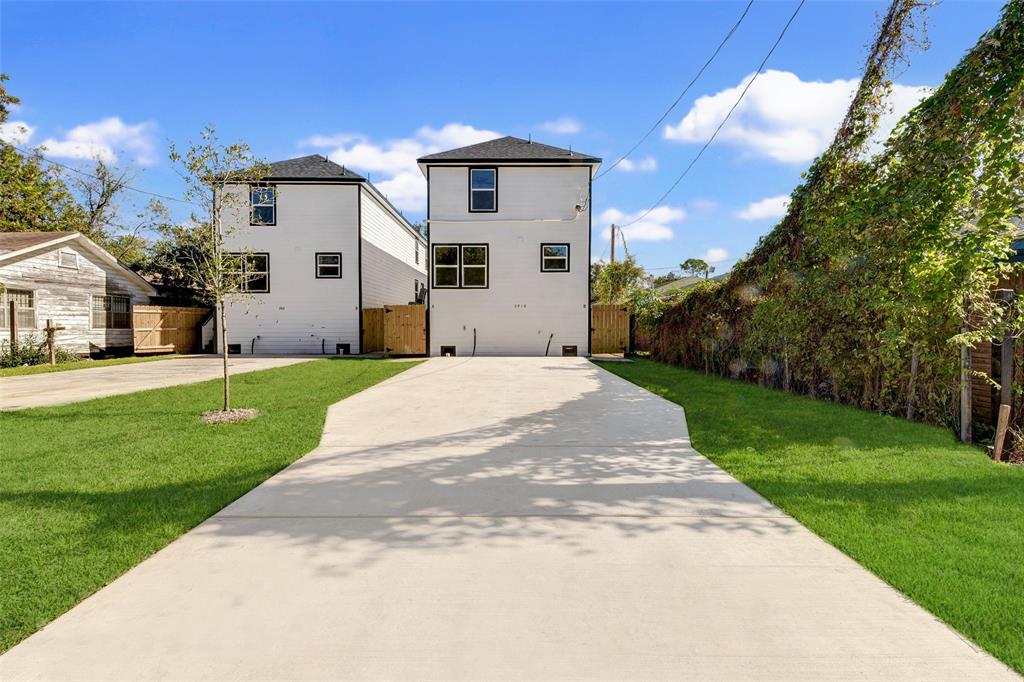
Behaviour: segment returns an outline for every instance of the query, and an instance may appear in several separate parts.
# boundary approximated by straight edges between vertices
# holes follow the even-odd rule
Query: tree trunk
[[[229,410],[230,400],[230,392],[228,362],[228,338],[226,322],[226,313],[224,301],[223,300],[216,302],[219,308],[221,340],[222,348],[223,376],[223,405],[222,409],[225,411]]]
[[[908,392],[906,414],[906,419],[911,420],[914,418],[914,398],[915,384],[919,368],[919,349],[915,345],[912,352],[910,374],[908,385]]]

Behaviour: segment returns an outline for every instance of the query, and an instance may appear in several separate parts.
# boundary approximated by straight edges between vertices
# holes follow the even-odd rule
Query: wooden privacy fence
[[[630,339],[630,314],[625,306],[617,304],[596,304],[591,306],[591,350],[592,354],[627,353],[631,352]]]
[[[389,355],[422,355],[426,353],[426,307],[422,304],[410,304],[406,305],[389,305],[382,308],[367,308],[363,310],[363,352],[383,352]]]
[[[132,309],[134,348],[135,353],[190,353],[197,352],[201,345],[201,337],[200,324],[210,311],[206,308],[169,306],[135,305]]]

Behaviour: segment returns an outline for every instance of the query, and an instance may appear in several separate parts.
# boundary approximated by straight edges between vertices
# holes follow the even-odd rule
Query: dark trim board
[[[432,298],[431,294],[432,286],[432,260],[430,213],[430,167],[426,167],[427,189],[426,218],[425,222],[426,233],[426,250],[424,257],[426,266],[426,297],[425,301],[426,307],[425,331],[426,341],[426,353],[427,357],[431,357],[431,323],[430,325],[431,318]]]
[[[587,274],[587,320],[586,322],[588,330],[587,337],[587,356],[592,355],[592,285],[591,280],[592,266],[591,262],[592,256],[592,195],[593,173],[591,173],[588,182],[588,201],[587,205],[588,221],[587,262],[586,260]]]
[[[480,158],[478,159],[448,160],[418,160],[417,163],[421,163],[426,166],[464,166],[478,164],[500,164],[501,166],[518,167],[590,167],[600,165],[600,161],[586,161],[570,162],[565,159],[554,159],[547,161],[540,159],[531,159],[526,162],[518,162],[514,160],[495,158]]]
[[[546,274],[567,273],[571,271],[571,244],[566,242],[560,242],[558,243],[541,243],[540,248],[540,272]],[[544,267],[544,248],[549,246],[562,246],[566,247],[566,268],[563,270],[546,270]]]
[[[363,306],[363,253],[362,244],[363,240],[362,233],[362,202],[363,188],[361,184],[357,189],[357,238],[358,242],[357,249],[358,268],[357,266],[358,288],[358,302],[357,315],[359,347],[359,355],[364,354],[363,332],[363,318],[362,314]]]

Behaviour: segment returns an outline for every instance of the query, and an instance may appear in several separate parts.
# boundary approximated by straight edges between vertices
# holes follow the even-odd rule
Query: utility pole
[[[613,265],[615,262],[615,237],[617,226],[613,223],[611,226],[611,238],[610,257],[610,261]]]

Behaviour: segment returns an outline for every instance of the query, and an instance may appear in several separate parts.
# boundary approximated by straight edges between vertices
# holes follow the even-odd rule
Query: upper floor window
[[[274,187],[270,186],[253,186],[251,189],[251,214],[250,225],[276,225],[276,191]]]
[[[316,253],[316,278],[342,278],[342,253]]]
[[[235,253],[224,253],[227,259],[226,268],[233,280],[237,281],[237,290],[242,292],[255,293],[269,293],[269,253],[251,253],[247,254]]]
[[[30,290],[7,289],[0,292],[0,328],[9,328],[10,324],[8,319],[10,304],[13,300],[16,304],[17,327],[21,329],[32,329],[36,328],[34,301],[34,293]]]
[[[569,272],[569,244],[541,244],[541,272]]]
[[[470,168],[470,185],[469,208],[470,212],[497,212],[497,168]]]
[[[91,327],[95,329],[128,329],[132,328],[131,313],[131,305],[129,297],[118,295],[92,295]]]

